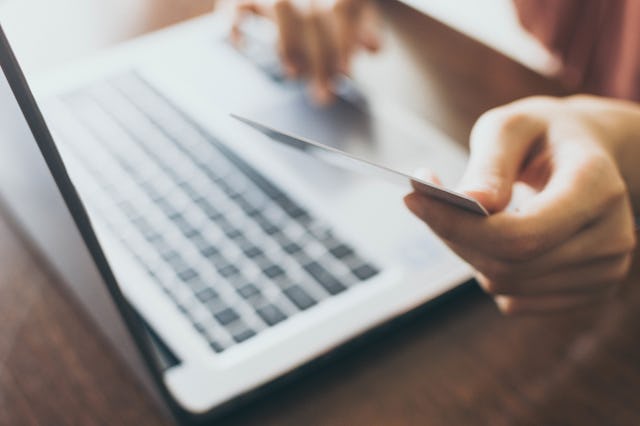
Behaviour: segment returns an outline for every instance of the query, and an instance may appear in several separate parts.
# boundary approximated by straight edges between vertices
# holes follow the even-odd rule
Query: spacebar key
[[[346,288],[342,283],[323,267],[323,266],[316,262],[311,262],[304,265],[304,269],[328,292],[333,295],[341,292],[345,290]]]

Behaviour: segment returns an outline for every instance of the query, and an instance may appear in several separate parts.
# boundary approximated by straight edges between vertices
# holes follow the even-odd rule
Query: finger
[[[602,291],[612,287],[619,283],[627,274],[631,266],[632,256],[629,254],[609,258],[601,259],[579,265],[574,265],[562,270],[553,272],[542,276],[510,279],[490,278],[483,274],[478,276],[478,281],[484,290],[491,294],[518,296],[568,295],[580,293],[586,293]]]
[[[331,89],[331,78],[333,74],[333,65],[335,62],[333,51],[331,47],[332,38],[327,30],[327,26],[321,14],[314,11],[306,16],[305,21],[305,37],[307,49],[307,58],[311,82],[312,95],[314,100],[322,105],[329,103],[333,97]]]
[[[560,271],[569,267],[575,267],[586,263],[623,256],[633,252],[636,245],[636,237],[633,231],[633,218],[629,201],[625,199],[607,215],[592,225],[584,228],[566,242],[532,260],[522,261],[507,261],[494,258],[484,251],[448,242],[451,249],[490,279],[499,282],[510,282],[536,278]]]
[[[636,245],[636,237],[633,231],[634,223],[633,215],[629,200],[625,198],[621,200],[618,206],[612,206],[611,213],[606,215],[591,225],[584,228],[566,242],[545,253],[531,261],[525,262],[515,266],[516,273],[523,277],[537,273],[547,273],[555,271],[564,266],[627,254],[633,251]]]
[[[518,211],[505,211],[486,217],[477,216],[443,202],[416,192],[405,197],[405,202],[412,212],[428,224],[435,233],[445,240],[463,246],[485,251],[488,256],[504,260],[525,261],[535,258],[559,245],[593,222],[616,202],[627,196],[624,182],[619,178],[619,182],[606,175],[616,168],[612,165],[599,164],[613,160],[602,155],[589,156],[585,159],[581,148],[577,147],[573,152],[559,154],[555,161],[558,168],[544,189],[521,205]]]
[[[251,0],[239,1],[235,8],[231,29],[231,39],[233,43],[237,45],[241,43],[242,39],[242,24],[248,15],[268,16],[268,10],[261,3]]]
[[[467,168],[458,189],[477,199],[489,212],[495,212],[503,210],[510,201],[512,188],[518,176],[520,170],[535,142],[543,136],[547,126],[546,121],[530,113],[525,114],[504,108],[485,113],[476,123],[472,131],[470,141],[470,158]]]
[[[303,24],[300,12],[289,1],[279,1],[274,4],[273,12],[274,16],[273,18],[278,28],[279,38],[279,52],[285,73],[291,77],[295,77],[303,73],[306,67],[305,58],[303,51],[303,42],[300,36]]]
[[[500,311],[506,315],[535,314],[557,312],[561,312],[574,309],[583,308],[606,301],[609,297],[609,293],[599,293],[597,294],[566,296],[549,296],[527,297],[505,296],[497,296],[494,299]]]
[[[355,6],[353,2],[349,1],[337,1],[332,12],[334,16],[336,40],[338,68],[340,72],[347,74],[350,68],[350,60],[353,53],[356,36],[355,35],[356,30],[354,27]]]
[[[381,47],[381,21],[379,12],[376,6],[373,2],[368,2],[361,6],[360,17],[358,24],[358,32],[357,37],[360,45],[370,52],[377,52]]]

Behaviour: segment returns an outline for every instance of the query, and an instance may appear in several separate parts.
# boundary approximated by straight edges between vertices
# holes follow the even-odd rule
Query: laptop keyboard
[[[201,128],[140,76],[131,72],[60,97],[47,111],[51,127],[58,137],[62,154],[76,159],[78,173],[86,173],[87,178],[75,179],[90,211],[101,218],[217,353],[229,348],[378,274],[380,270],[338,237],[328,225],[301,206],[213,136]]]

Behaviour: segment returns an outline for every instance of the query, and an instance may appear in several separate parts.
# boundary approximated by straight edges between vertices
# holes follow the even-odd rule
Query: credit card
[[[372,162],[368,160],[327,145],[277,129],[269,125],[244,116],[231,113],[232,117],[253,128],[273,140],[288,146],[302,151],[321,160],[367,175],[406,187],[413,181],[420,183],[422,188],[420,192],[437,199],[459,207],[465,210],[479,215],[488,216],[488,211],[476,200],[466,195],[415,177],[383,164]]]

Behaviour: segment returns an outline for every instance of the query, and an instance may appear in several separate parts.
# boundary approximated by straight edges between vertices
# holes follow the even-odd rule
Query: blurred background
[[[0,0],[0,17],[7,32],[11,34],[14,47],[23,57],[23,66],[28,70],[37,70],[88,53],[97,49],[205,12],[212,10],[217,0]],[[557,61],[530,35],[519,25],[512,0],[402,0],[415,8],[480,41],[533,69],[547,75],[554,74],[558,67]],[[223,3],[230,3],[237,0],[228,0]]]
[[[29,72],[38,71],[61,62],[87,54],[98,49],[138,35],[212,10],[215,0],[0,0],[0,19],[6,32],[10,35],[14,48],[20,55],[23,67]]]

